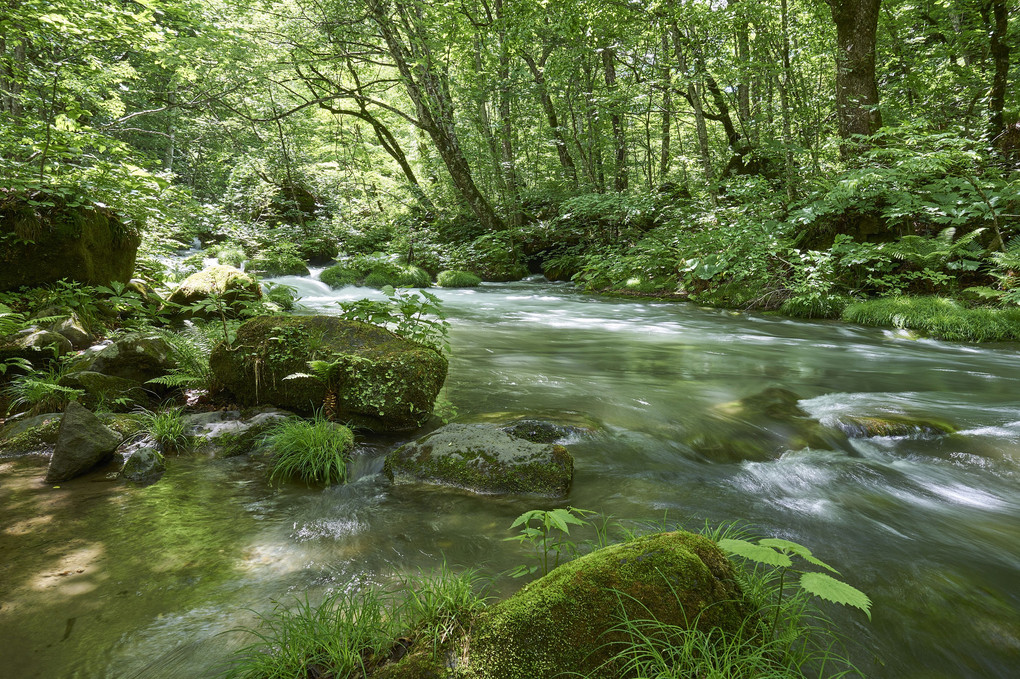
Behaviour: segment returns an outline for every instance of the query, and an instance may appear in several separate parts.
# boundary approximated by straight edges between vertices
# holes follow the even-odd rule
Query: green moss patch
[[[390,478],[399,481],[412,481],[457,487],[480,493],[511,494],[536,494],[557,497],[565,496],[570,486],[573,473],[573,459],[563,445],[540,444],[517,438],[494,426],[479,424],[450,424],[417,441],[402,447],[387,456],[384,471]]]
[[[439,273],[436,280],[438,287],[453,288],[476,287],[482,282],[481,278],[469,272],[453,270],[446,270]]]
[[[706,630],[718,627],[726,634],[738,634],[748,614],[730,563],[714,543],[703,537],[679,531],[646,536],[626,543],[611,546],[564,564],[480,616],[472,641],[470,664],[479,679],[530,679],[574,673],[594,679],[617,679],[625,675],[610,659],[628,638],[615,628],[624,609],[631,619],[655,619],[687,628]]]

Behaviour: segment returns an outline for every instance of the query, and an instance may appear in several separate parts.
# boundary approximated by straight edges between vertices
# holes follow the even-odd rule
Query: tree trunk
[[[701,96],[692,78],[688,84],[687,96],[694,112],[700,155],[702,162],[706,183],[710,184],[714,181],[714,177],[708,141],[707,126],[704,114]],[[678,62],[681,73],[689,75],[686,56],[683,50],[683,40],[678,27],[674,25],[672,29],[675,54]]]
[[[831,14],[837,29],[836,80],[836,110],[839,132],[842,142],[840,148],[842,159],[849,159],[866,147],[861,141],[854,139],[855,135],[870,136],[882,126],[875,69],[877,24],[880,4],[880,0],[829,0]]]
[[[614,188],[616,192],[623,192],[627,190],[628,184],[627,150],[626,130],[624,122],[615,99],[616,87],[615,52],[611,47],[603,48],[601,55],[604,73],[604,77],[610,100],[611,121],[615,143],[615,167]]]
[[[410,45],[405,45],[399,33],[398,23],[389,16],[386,5],[381,0],[369,0],[371,16],[386,44],[388,52],[401,76],[406,91],[416,110],[418,126],[429,135],[459,194],[479,220],[484,228],[490,231],[498,231],[507,228],[475,184],[455,128],[454,106],[446,73],[436,64],[414,15],[399,3],[395,3],[395,10],[399,15],[399,24],[412,33],[408,38]]]
[[[548,90],[544,74],[544,58],[542,63],[537,63],[531,55],[522,54],[523,59],[531,72],[538,96],[552,133],[560,163],[572,185],[576,188],[578,180],[576,167],[570,153],[560,125],[554,103]]]
[[[672,84],[671,71],[666,60],[669,52],[668,36],[663,32],[662,39],[663,60],[662,77],[663,94],[662,107],[661,134],[659,174],[660,182],[664,182],[668,173],[670,162],[670,138],[672,95]]]
[[[1006,0],[991,0],[991,4],[993,24],[990,39],[990,50],[994,65],[994,72],[991,87],[989,93],[989,120],[988,139],[992,140],[1001,135],[1005,128],[1003,113],[1004,108],[1009,70],[1010,50],[1006,37],[1008,29],[1008,16],[1006,4]]]

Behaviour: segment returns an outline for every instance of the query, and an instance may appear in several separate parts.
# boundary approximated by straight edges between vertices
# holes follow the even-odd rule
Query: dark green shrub
[[[362,278],[362,274],[356,270],[343,265],[336,265],[323,270],[320,275],[320,280],[328,285],[332,288],[337,289],[358,284]]]
[[[437,277],[437,283],[438,287],[451,288],[476,287],[482,282],[480,277],[468,272],[453,270],[447,270],[439,273]]]

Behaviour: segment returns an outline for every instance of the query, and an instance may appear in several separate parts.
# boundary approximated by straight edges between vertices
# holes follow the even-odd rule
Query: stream
[[[849,638],[851,659],[870,677],[1015,677],[1020,668],[1020,358],[1017,345],[973,345],[914,339],[893,331],[700,308],[686,304],[581,295],[570,286],[537,280],[436,291],[450,317],[452,354],[445,395],[465,419],[507,414],[551,419],[593,428],[569,441],[576,471],[571,494],[562,504],[534,498],[482,497],[455,490],[389,484],[379,472],[385,452],[413,435],[367,442],[358,449],[352,484],[324,489],[268,484],[263,464],[247,459],[170,458],[164,479],[150,487],[132,487],[99,471],[53,488],[41,483],[47,461],[42,455],[0,459],[0,676],[16,678],[213,677],[232,652],[251,640],[232,630],[251,625],[277,602],[315,601],[331,589],[393,583],[398,576],[447,564],[480,569],[504,594],[520,584],[497,574],[535,558],[524,546],[506,540],[513,519],[527,509],[569,505],[598,511],[622,521],[676,521],[689,527],[740,519],[765,534],[800,541],[873,599],[872,620],[854,610],[825,606]],[[724,436],[732,424],[717,407],[774,386],[797,393],[800,407],[824,424],[842,416],[900,413],[952,423],[953,435],[855,439],[847,448],[788,451],[763,461],[712,459],[684,444],[698,430]],[[337,300],[380,294],[355,287],[333,291],[313,277],[273,279],[296,287],[309,309],[329,314]]]

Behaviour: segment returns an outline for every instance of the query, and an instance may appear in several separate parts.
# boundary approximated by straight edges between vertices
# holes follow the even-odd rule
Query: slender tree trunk
[[[668,173],[670,162],[670,139],[672,96],[672,82],[671,71],[667,59],[669,49],[668,36],[663,32],[662,39],[662,57],[663,61],[662,72],[662,82],[663,90],[659,173],[660,181],[664,181]]]
[[[749,23],[745,15],[743,5],[734,0],[732,4],[736,13],[736,58],[741,74],[740,80],[737,85],[737,93],[738,115],[741,126],[748,132],[753,126],[751,116],[750,91],[747,74],[750,67],[749,59],[750,55],[748,27]]]
[[[992,19],[993,23],[990,39],[990,50],[994,65],[994,72],[991,87],[989,93],[989,118],[988,139],[993,140],[1002,133],[1005,128],[1003,112],[1005,105],[1007,85],[1010,63],[1010,49],[1007,41],[1008,21],[1007,5],[1006,0],[991,0]]]
[[[701,95],[693,79],[689,80],[687,96],[694,112],[700,154],[706,183],[711,184],[714,180],[714,174],[709,147],[706,122],[702,104]],[[674,25],[672,31],[673,35],[674,49],[681,73],[688,74],[688,68],[687,59],[682,46],[683,42],[681,34],[678,27]]]
[[[431,138],[440,157],[443,161],[459,194],[487,230],[496,231],[505,229],[505,225],[474,182],[469,164],[462,150],[456,130],[453,101],[445,74],[435,62],[422,36],[417,34],[408,37],[416,43],[411,49],[403,43],[395,21],[389,15],[387,7],[382,0],[368,0],[371,16],[384,40],[388,51],[401,76],[407,93],[416,109],[418,124]],[[422,30],[415,25],[415,17],[399,3],[395,3],[395,9],[399,15],[401,25],[411,31]]]
[[[619,111],[619,106],[615,99],[616,89],[615,52],[612,48],[608,47],[602,50],[601,56],[603,65],[604,77],[610,100],[611,121],[615,143],[615,167],[614,188],[616,192],[623,192],[627,190],[628,184],[627,145],[625,123]]]
[[[560,125],[554,103],[548,90],[544,74],[544,60],[539,64],[531,55],[523,54],[522,57],[531,72],[538,96],[550,128],[561,166],[564,170],[572,186],[576,188],[578,180],[576,167],[570,153]]]
[[[792,202],[796,196],[796,174],[794,169],[793,148],[793,140],[791,126],[791,120],[792,114],[790,97],[791,75],[788,4],[787,0],[781,0],[782,61],[783,65],[782,81],[780,87],[780,92],[782,113],[784,158],[787,198]]]
[[[829,0],[831,14],[836,26],[836,111],[840,137],[842,141],[840,149],[842,158],[849,159],[866,146],[854,139],[855,135],[870,136],[882,126],[876,77],[876,39],[880,0]]]
[[[502,169],[511,207],[510,211],[512,226],[519,226],[522,222],[520,190],[515,157],[512,111],[512,98],[510,78],[510,54],[503,7],[503,0],[495,0],[494,6],[497,20],[500,26],[499,35],[499,66],[498,111],[500,119],[500,143],[502,155]]]

